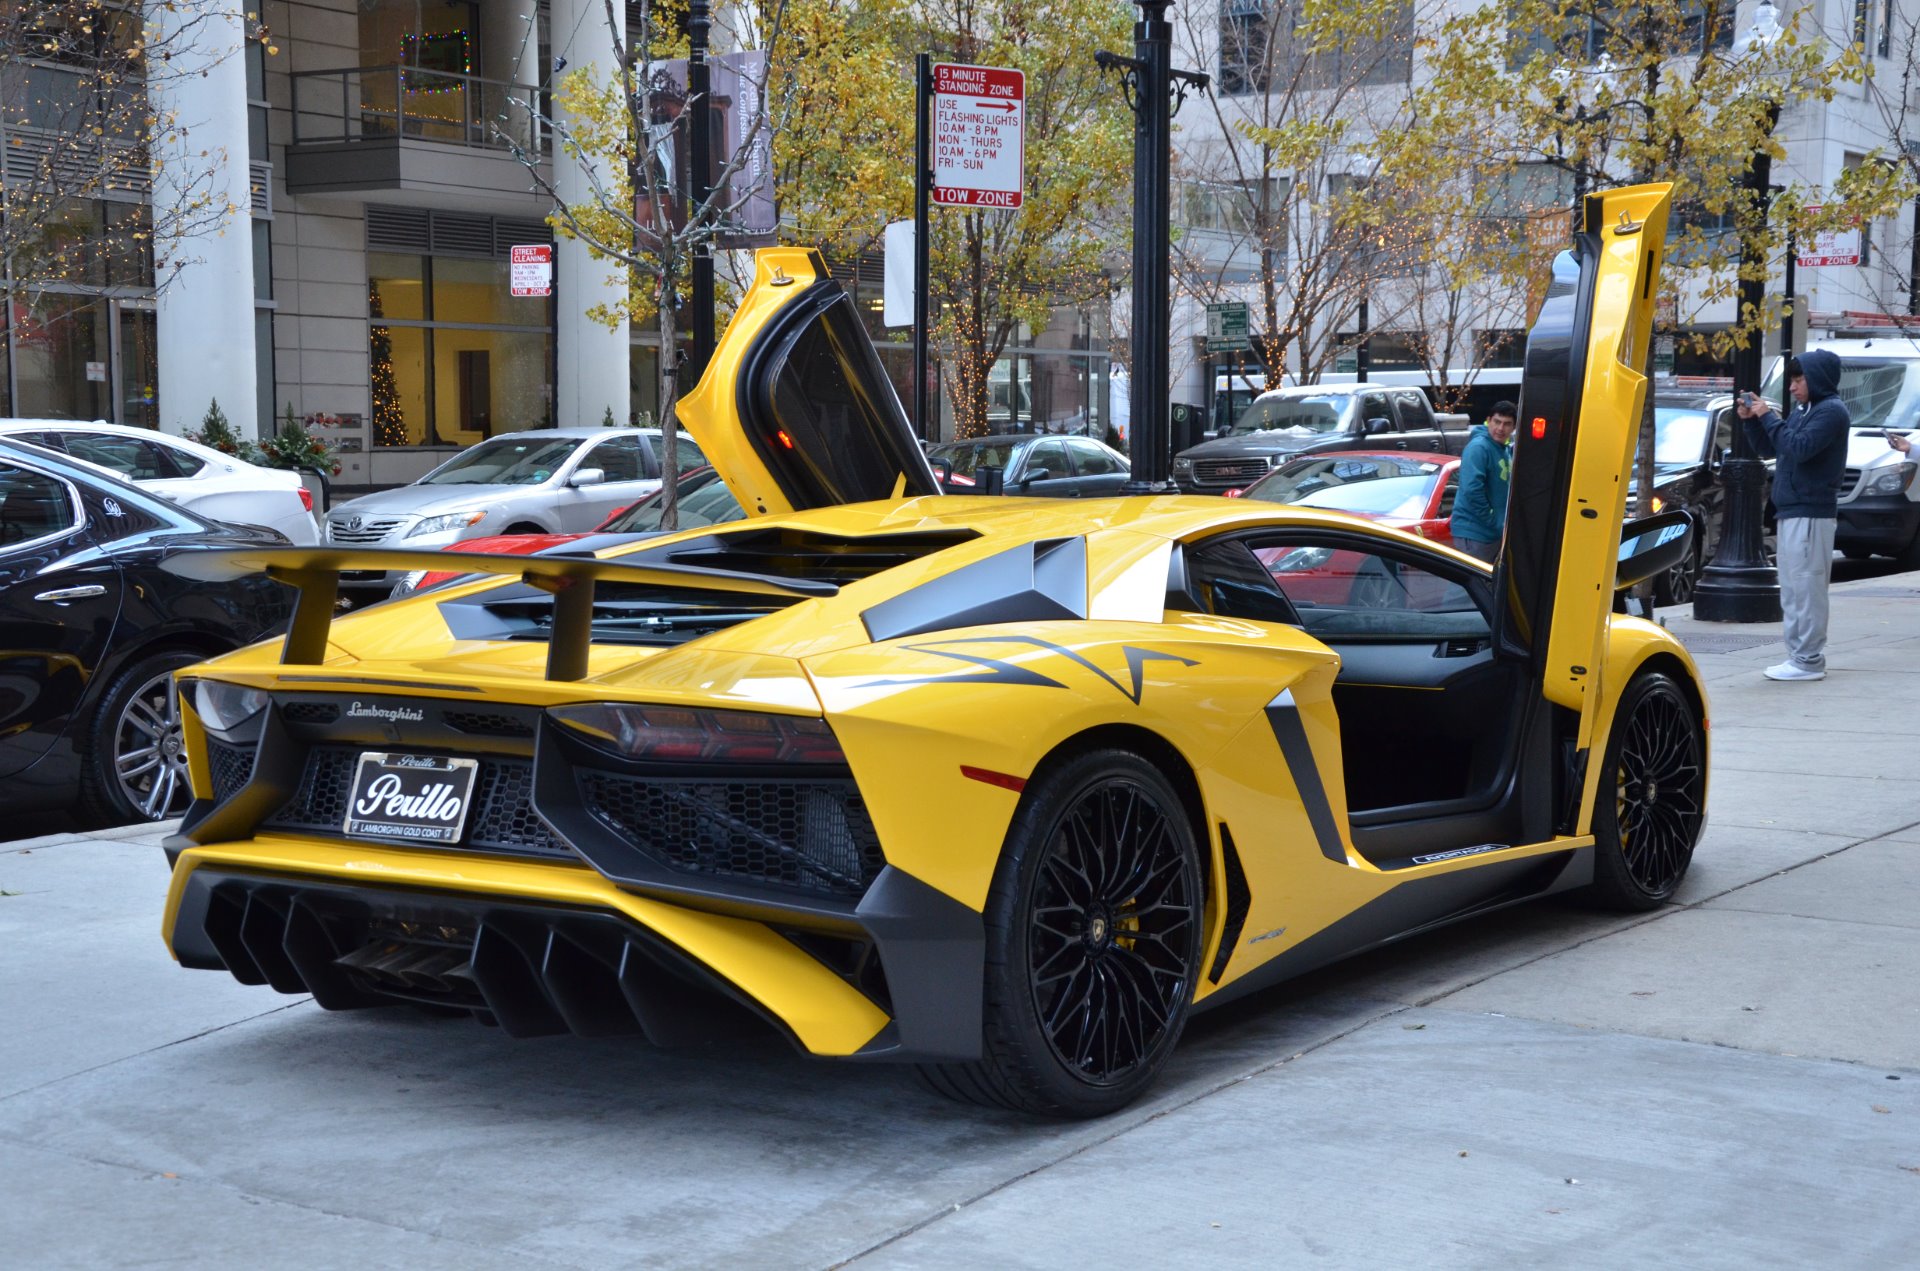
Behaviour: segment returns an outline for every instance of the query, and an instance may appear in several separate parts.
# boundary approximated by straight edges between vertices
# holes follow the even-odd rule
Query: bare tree
[[[172,0],[165,25],[144,23],[138,4],[105,0],[3,0],[0,4],[0,154],[4,154],[4,178],[0,180],[0,248],[6,288],[31,295],[49,287],[84,293],[120,286],[164,288],[185,263],[192,239],[221,225],[236,212],[216,178],[227,165],[247,158],[184,145],[186,124],[155,106],[173,81],[203,74],[209,64],[243,51],[219,46],[216,0]],[[270,48],[268,31],[250,13],[245,28],[247,38]],[[162,179],[168,196],[154,207],[150,195]],[[170,245],[168,258],[155,262],[155,242]]]
[[[663,433],[662,527],[676,526],[677,425],[673,407],[680,394],[676,356],[680,305],[687,293],[694,256],[710,250],[761,190],[749,168],[764,134],[778,129],[786,107],[768,100],[764,78],[753,85],[767,105],[751,119],[731,153],[716,155],[708,196],[696,202],[691,198],[684,157],[693,113],[683,83],[668,74],[664,63],[687,52],[680,26],[682,8],[649,1],[602,0],[601,24],[612,55],[613,73],[605,78],[585,67],[562,73],[550,87],[556,108],[535,122],[555,140],[558,164],[573,164],[584,178],[585,197],[564,199],[559,178],[544,168],[536,151],[513,140],[526,134],[525,121],[500,121],[496,134],[511,146],[539,192],[555,202],[549,220],[559,234],[578,241],[628,279],[627,313],[589,313],[611,322],[624,318],[652,324],[660,346],[659,422]],[[764,13],[736,9],[736,33],[772,56],[780,42],[786,5],[778,2]]]

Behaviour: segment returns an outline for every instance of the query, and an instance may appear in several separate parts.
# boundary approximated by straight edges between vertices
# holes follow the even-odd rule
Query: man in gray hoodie
[[[1787,387],[1796,404],[1784,419],[1754,393],[1742,393],[1736,407],[1751,442],[1762,457],[1778,457],[1771,490],[1777,513],[1777,559],[1788,661],[1766,668],[1766,678],[1787,681],[1824,679],[1828,616],[1828,590],[1837,513],[1837,493],[1847,453],[1850,412],[1837,393],[1841,361],[1833,353],[1816,349],[1787,361]]]

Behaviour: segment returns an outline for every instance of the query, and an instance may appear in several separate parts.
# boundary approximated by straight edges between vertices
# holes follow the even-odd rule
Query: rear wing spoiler
[[[427,550],[308,548],[224,549],[175,555],[162,566],[180,577],[215,582],[262,574],[299,590],[281,655],[282,664],[320,665],[324,660],[342,572],[432,570],[512,577],[555,597],[546,676],[550,680],[578,680],[586,676],[596,584],[601,582],[757,595],[795,600],[832,597],[840,590],[834,583],[670,564],[634,564],[585,556],[521,556]]]

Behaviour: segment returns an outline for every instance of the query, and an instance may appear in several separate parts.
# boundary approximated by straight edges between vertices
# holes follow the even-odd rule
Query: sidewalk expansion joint
[[[1156,1108],[1122,1126],[980,1190],[936,1212],[927,1215],[826,1266],[828,1271],[849,1267],[1019,1183],[1115,1141],[1131,1132],[1194,1106],[1204,1100],[1341,1041],[1369,1027],[1414,1008],[1401,1003],[1375,1013],[1302,1048],[1214,1082],[1176,1101]]]
[[[305,997],[256,1014],[211,1027],[185,1037],[177,1038],[142,1050],[52,1078],[30,1087],[0,1095],[0,1103],[42,1090],[57,1084],[151,1055],[164,1050],[202,1039],[211,1035],[311,1003],[311,997]]]

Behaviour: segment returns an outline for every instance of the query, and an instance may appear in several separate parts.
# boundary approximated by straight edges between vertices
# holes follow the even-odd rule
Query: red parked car
[[[1451,543],[1449,520],[1458,487],[1459,457],[1438,453],[1395,450],[1329,453],[1291,460],[1238,493],[1239,497],[1337,510],[1372,519],[1443,543]]]
[[[1445,454],[1394,450],[1377,452],[1336,452],[1294,459],[1238,493],[1239,497],[1336,510],[1381,522],[1442,543],[1451,543],[1449,520],[1458,486],[1459,458]],[[1306,603],[1374,608],[1451,609],[1466,601],[1465,593],[1455,584],[1423,571],[1401,572],[1381,557],[1323,549],[1280,549],[1255,552],[1264,565],[1283,581],[1288,595]]]
[[[499,535],[467,540],[449,545],[447,551],[527,555],[592,538],[589,548],[596,549],[660,532],[661,494],[658,490],[633,505],[615,511],[590,534]],[[681,474],[678,481],[678,528],[685,529],[740,519],[745,513],[712,467],[701,467]],[[415,572],[404,577],[394,590],[396,598],[461,577],[459,571]]]

